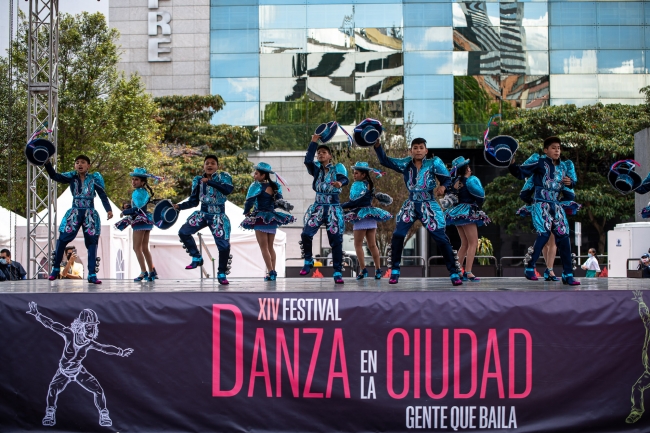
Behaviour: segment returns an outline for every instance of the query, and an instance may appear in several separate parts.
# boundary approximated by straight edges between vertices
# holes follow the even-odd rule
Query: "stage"
[[[344,285],[336,285],[331,278],[281,278],[274,282],[265,282],[259,278],[232,278],[229,285],[223,286],[213,279],[160,279],[155,282],[137,283],[130,280],[104,279],[101,285],[90,284],[83,280],[58,280],[51,282],[47,280],[28,280],[0,282],[0,295],[5,293],[114,293],[149,292],[161,293],[170,292],[210,292],[214,291],[235,293],[242,292],[359,292],[428,291],[569,291],[646,290],[650,289],[650,280],[631,278],[580,278],[581,286],[568,286],[559,282],[529,281],[523,277],[504,277],[482,278],[480,282],[464,282],[462,286],[453,287],[448,278],[401,278],[399,284],[389,286],[387,278],[358,280],[346,277]]]

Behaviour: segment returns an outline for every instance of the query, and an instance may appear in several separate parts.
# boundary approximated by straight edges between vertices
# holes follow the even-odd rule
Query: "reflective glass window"
[[[645,24],[650,25],[650,2],[646,2],[644,3],[645,15]]]
[[[258,30],[211,30],[210,35],[210,48],[212,53],[251,53],[259,51],[258,44]]]
[[[645,103],[645,99],[620,99],[622,98],[616,99],[607,99],[601,98],[597,101],[604,104],[604,105],[611,104],[637,105],[640,105]]]
[[[379,77],[373,76],[355,76],[355,92],[359,97],[360,100],[367,100],[384,101],[401,100],[404,95],[404,81],[402,76]]]
[[[549,101],[552,106],[573,104],[579,107],[596,104],[599,101],[596,99],[567,99],[553,98]]]
[[[255,53],[250,54],[210,54],[210,73],[211,77],[257,77],[260,70],[259,56]]]
[[[306,28],[306,5],[259,5],[259,29],[287,29]]]
[[[341,27],[354,28],[354,19],[353,4],[342,4],[334,7],[327,5],[308,5],[306,9],[307,27],[316,29],[325,28],[337,28]]]
[[[226,102],[237,101],[259,101],[259,78],[213,78],[210,80],[211,90],[211,94],[219,94]]]
[[[524,26],[530,26],[534,27],[541,26],[548,26],[548,4],[544,2],[537,3],[528,3],[524,5],[523,16],[521,24]],[[502,20],[501,25],[505,25]]]
[[[404,51],[436,51],[453,50],[453,31],[452,27],[404,27]]]
[[[214,7],[210,8],[210,21],[211,29],[258,29],[258,6],[224,6],[222,7]]]
[[[307,86],[310,93],[314,95],[314,99],[320,99],[328,101],[353,101],[357,99],[354,90],[354,77],[309,77],[308,79]]]
[[[599,25],[643,25],[643,3],[639,2],[597,2],[597,20]]]
[[[454,33],[453,40],[455,50],[462,51],[497,51],[502,47],[512,47],[509,49],[514,49],[521,50],[521,35],[518,35],[518,43],[515,47],[514,38],[510,38],[504,46],[500,34],[501,30],[512,33],[512,28],[482,26],[484,27],[458,27],[453,29]]]
[[[639,93],[639,89],[646,85],[646,79],[644,75],[630,75],[608,74],[598,75],[598,80],[599,98],[644,98],[643,94]]]
[[[467,7],[462,3],[452,3],[452,19],[453,27],[467,27],[467,21],[465,13],[467,11]]]
[[[496,26],[500,26],[500,12],[498,3],[474,2],[461,2],[452,4],[452,18],[454,27],[463,27],[472,26],[470,27]]]
[[[410,132],[413,137],[421,137],[427,139],[427,148],[453,148],[453,142],[454,138],[453,129],[453,123],[443,124],[445,123],[438,124],[415,124]],[[406,115],[408,115],[408,111],[405,111]]]
[[[368,53],[358,52],[355,56],[355,71],[357,76],[382,76],[403,75],[403,53]]]
[[[605,74],[641,74],[645,73],[644,52],[640,50],[598,50],[598,73]]]
[[[259,55],[259,77],[287,78],[305,76],[307,72],[307,53],[283,53],[279,54],[263,54]]]
[[[549,26],[549,49],[597,49],[597,32],[595,26]]]
[[[489,26],[497,26],[501,25],[501,12],[499,3],[494,3],[487,2],[485,5],[485,11],[487,15],[488,21],[487,23],[484,23],[479,19],[474,20],[473,23],[474,26],[480,26],[484,25]],[[468,3],[471,4],[473,7],[473,3]]]
[[[441,74],[452,74],[453,72],[454,60],[451,52],[405,52],[404,55],[405,71],[405,75]]]
[[[454,99],[454,79],[452,75],[413,75],[404,77],[405,90],[404,88],[404,99]]]
[[[528,62],[526,73],[532,75],[547,75],[549,72],[548,56],[548,52],[544,51],[527,51],[527,64]],[[503,58],[502,61],[503,64]]]
[[[646,26],[645,29],[645,48],[650,48],[650,26]]]
[[[551,94],[554,99],[594,99],[598,98],[598,83],[596,75],[570,75],[550,75],[550,88]]]
[[[563,2],[550,3],[548,5],[550,12],[550,22],[553,26],[560,25],[573,25],[577,26],[588,25],[596,25],[596,2],[571,2],[561,1]]]
[[[453,116],[453,100],[448,99],[434,100],[421,100],[409,99],[404,101],[404,111],[408,114],[413,113],[413,119],[416,124],[427,123],[451,123],[454,121]]]
[[[406,4],[403,6],[404,10],[404,27],[419,27],[442,26],[452,26],[452,8],[451,3],[416,3],[414,4]]]
[[[304,124],[306,121],[306,101],[292,101],[288,102],[260,102],[260,120],[262,125],[283,124]]]
[[[211,123],[216,125],[223,124],[228,124],[238,126],[244,126],[248,125],[255,126],[259,125],[259,102],[229,102],[224,108],[213,115]]]
[[[260,101],[289,101],[301,99],[305,93],[307,80],[306,77],[298,77],[294,78],[260,78]]]
[[[357,51],[376,51],[383,52],[391,50],[396,51],[402,51],[403,47],[403,32],[402,28],[375,28],[368,27],[364,28],[355,28],[354,32],[355,36],[355,43],[357,47]]]
[[[640,26],[598,26],[597,30],[598,42],[598,47],[602,49],[639,49],[643,48],[644,40],[644,28]]]
[[[261,53],[277,53],[298,52],[302,52],[306,51],[307,42],[306,39],[306,29],[273,29],[271,30],[260,30],[259,33],[260,48],[259,49]]]
[[[305,0],[258,0],[259,5],[278,5],[297,4],[305,4],[308,2]]]
[[[525,50],[548,50],[548,27],[523,27],[520,28],[522,32],[525,36]],[[503,31],[503,26],[501,34],[503,40],[509,35]]]
[[[213,6],[232,5],[238,6],[241,5],[256,5],[258,4],[258,0],[210,0],[210,6],[215,7]]]
[[[356,66],[356,58],[355,53],[311,53],[308,55],[307,68],[307,74],[311,77],[349,77],[354,74]]]
[[[402,7],[401,2],[397,4],[383,4],[379,5],[371,4],[359,4],[355,6],[355,12],[354,17],[355,27],[402,27]]]
[[[597,73],[597,50],[554,50],[550,52],[550,74],[574,74]]]
[[[355,39],[353,30],[347,29],[307,29],[307,45],[309,53],[322,52],[353,52],[355,49]]]

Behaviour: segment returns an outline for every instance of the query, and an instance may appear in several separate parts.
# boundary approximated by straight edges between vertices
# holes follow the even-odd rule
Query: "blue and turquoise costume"
[[[635,190],[636,193],[641,194],[645,194],[650,191],[650,173],[649,173],[640,186],[636,189]],[[641,210],[641,214],[642,218],[650,218],[650,203],[649,205],[645,207]]]
[[[470,175],[469,177],[461,176],[455,177],[452,181],[449,193],[454,194],[458,197],[458,202],[452,208],[445,210],[445,214],[446,224],[459,226],[471,224],[475,224],[479,227],[490,223],[491,221],[487,215],[480,209],[485,200],[485,192],[481,182],[476,176]],[[461,161],[459,165],[452,167],[456,169],[468,164],[469,160],[459,157]],[[455,185],[459,185],[458,189],[454,188]]]
[[[438,183],[448,189],[452,183],[449,172],[440,158],[424,159],[419,170],[415,165],[411,157],[399,158],[392,158],[387,156],[382,146],[377,146],[375,150],[381,165],[402,174],[404,181],[409,192],[409,198],[405,200],[396,218],[396,226],[391,243],[391,249],[392,275],[399,277],[401,260],[405,237],[416,220],[420,220],[436,243],[451,277],[457,279],[459,278],[459,270],[450,241],[445,232],[446,223],[444,213],[434,196],[434,191]]]
[[[249,186],[244,207],[244,214],[247,216],[241,224],[241,228],[252,230],[258,230],[270,233],[274,233],[278,226],[286,225],[295,222],[295,217],[289,214],[275,210],[278,206],[278,200],[283,200],[282,189],[281,185],[277,182],[273,182],[278,190],[275,194],[270,194],[265,191],[272,185],[268,182],[261,183],[256,181]]]
[[[154,225],[152,213],[146,209],[152,197],[146,188],[142,187],[134,189],[131,199],[131,207],[122,211],[124,218],[114,225],[121,231],[130,225],[134,231],[143,230],[151,231]],[[130,177],[149,178],[156,180],[162,179],[149,173],[143,168],[135,168]]]
[[[517,215],[524,217],[532,216],[533,210],[534,196],[535,190],[532,177],[528,177],[520,193],[520,197],[526,204],[517,211]],[[583,206],[575,202],[575,191],[564,184],[560,196],[560,204],[564,210],[566,215],[575,215],[581,208]],[[575,184],[577,181],[577,174],[576,174],[573,162],[569,160],[566,160],[559,163],[565,166],[567,177],[571,178]]]
[[[96,279],[96,272],[100,269],[97,260],[97,247],[101,229],[100,217],[94,207],[94,197],[98,195],[106,212],[112,211],[108,197],[106,193],[104,180],[99,172],[87,173],[83,181],[75,170],[63,173],[57,173],[50,163],[46,161],[44,165],[50,178],[59,183],[69,184],[73,199],[73,206],[66,213],[61,222],[59,229],[60,234],[56,246],[51,276],[55,278],[59,275],[60,267],[65,248],[76,236],[80,228],[83,227],[84,242],[88,252],[88,279]]]
[[[352,185],[350,192],[350,200],[340,205],[344,209],[353,209],[344,215],[345,221],[356,223],[370,220],[380,222],[388,221],[394,216],[385,210],[372,206],[373,199],[375,198],[375,190],[370,190],[368,181],[363,180],[361,181],[355,181]]]
[[[534,154],[521,165],[512,163],[509,167],[509,172],[519,179],[529,178],[533,188],[525,189],[526,193],[532,192],[531,203],[527,208],[532,216],[534,227],[537,233],[537,237],[526,273],[527,277],[535,275],[535,265],[543,247],[549,239],[552,232],[555,236],[556,245],[560,254],[563,270],[563,282],[567,278],[573,279],[569,224],[560,197],[567,186],[566,193],[570,195],[577,181],[577,176],[570,161],[564,161],[555,166],[553,160],[545,155]],[[565,185],[562,181],[565,176],[572,180],[570,185]]]
[[[218,270],[218,278],[224,278],[229,268],[230,248],[230,237],[231,225],[225,211],[225,204],[227,197],[234,189],[231,176],[225,172],[217,172],[212,175],[207,182],[202,182],[203,176],[196,176],[193,180],[191,194],[188,200],[178,204],[179,210],[194,208],[200,204],[200,210],[193,212],[179,231],[179,237],[184,247],[192,258],[192,261],[202,263],[202,257],[192,236],[205,227],[209,227],[213,235],[219,253]]]
[[[316,193],[315,202],[309,206],[304,216],[304,226],[301,236],[301,246],[304,257],[304,265],[303,270],[307,271],[313,264],[312,243],[313,237],[318,231],[321,225],[325,225],[330,246],[332,250],[332,260],[336,278],[341,276],[343,256],[342,248],[343,234],[345,226],[345,221],[339,198],[342,188],[333,187],[332,182],[341,182],[343,187],[349,183],[346,167],[342,163],[323,165],[314,159],[317,149],[323,145],[311,141],[306,153],[304,163],[309,174],[313,177],[312,188]]]

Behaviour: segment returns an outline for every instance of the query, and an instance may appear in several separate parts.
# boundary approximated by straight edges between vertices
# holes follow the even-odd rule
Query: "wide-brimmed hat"
[[[41,166],[50,159],[49,158],[55,154],[56,149],[52,142],[43,138],[37,138],[30,141],[25,148],[25,156],[30,163],[34,165]]]
[[[639,174],[635,172],[635,166],[640,166],[640,164],[633,160],[620,160],[612,165],[608,174],[608,179],[610,183],[615,189],[623,194],[626,194],[635,190],[643,183],[643,179]]]
[[[383,128],[381,122],[375,119],[367,118],[357,125],[354,129],[354,140],[356,144],[362,147],[368,147],[373,146],[380,137],[383,131]]]
[[[497,136],[486,142],[484,149],[484,157],[487,162],[493,166],[501,168],[508,167],[513,156],[516,152],[518,148],[518,143],[512,136]]]
[[[368,163],[362,161],[358,161],[352,166],[351,167],[353,170],[366,171],[370,173],[371,171],[378,178],[385,174],[385,172],[381,172],[380,170],[370,167]]]
[[[260,162],[254,166],[254,169],[258,171],[265,172],[271,174],[275,174],[275,173],[272,169],[271,165],[267,163],[263,162]]]
[[[319,140],[322,145],[330,141],[335,135],[337,131],[339,126],[335,120],[330,122],[321,124],[315,130],[314,134],[320,136]]]
[[[452,167],[450,171],[450,172],[454,172],[459,168],[469,164],[470,160],[466,159],[462,156],[460,156],[451,161]]]
[[[157,203],[154,209],[153,214],[153,220],[155,225],[159,228],[164,230],[169,228],[174,225],[179,216],[179,212],[173,207],[173,203],[168,198]]]

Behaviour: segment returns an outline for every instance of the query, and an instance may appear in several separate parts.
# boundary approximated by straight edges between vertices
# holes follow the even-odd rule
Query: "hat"
[[[370,168],[369,164],[366,162],[357,161],[351,168],[354,170],[373,172],[377,178],[378,178],[385,174],[385,172],[381,172],[381,171],[371,167]]]
[[[85,309],[80,312],[79,317],[79,321],[86,324],[99,324],[100,322],[96,313],[91,309]]]
[[[275,174],[275,172],[273,172],[270,164],[263,162],[261,162],[256,165],[253,168],[258,171],[265,172],[271,174]]]
[[[634,171],[636,166],[640,166],[640,164],[633,160],[620,160],[612,165],[608,174],[608,179],[610,183],[615,189],[623,194],[626,194],[638,188],[643,182],[643,180],[639,174]]]
[[[354,129],[354,140],[358,146],[369,147],[374,145],[381,135],[383,131],[383,128],[381,122],[375,119],[367,118],[357,125]]]
[[[487,162],[495,167],[504,168],[508,166],[513,156],[516,152],[518,148],[518,142],[513,137],[507,136],[497,136],[486,142],[484,150],[484,157]]]
[[[157,176],[147,172],[146,168],[136,167],[130,174],[131,177],[150,178],[154,179],[156,183],[162,180],[164,180],[164,178]]]
[[[168,198],[157,203],[154,209],[153,214],[153,220],[155,225],[159,228],[164,230],[169,228],[174,225],[179,216],[179,212],[173,207],[173,203]]]
[[[470,160],[469,159],[465,159],[463,156],[459,156],[452,161],[452,165],[451,172],[454,172],[459,168],[469,164]]]
[[[25,156],[30,163],[34,165],[41,166],[48,161],[51,156],[55,154],[56,149],[52,142],[43,138],[37,138],[32,140],[26,145],[25,152]]]
[[[330,122],[321,124],[316,129],[314,134],[320,136],[319,140],[322,145],[330,141],[335,135],[338,129],[338,124],[335,120]]]

